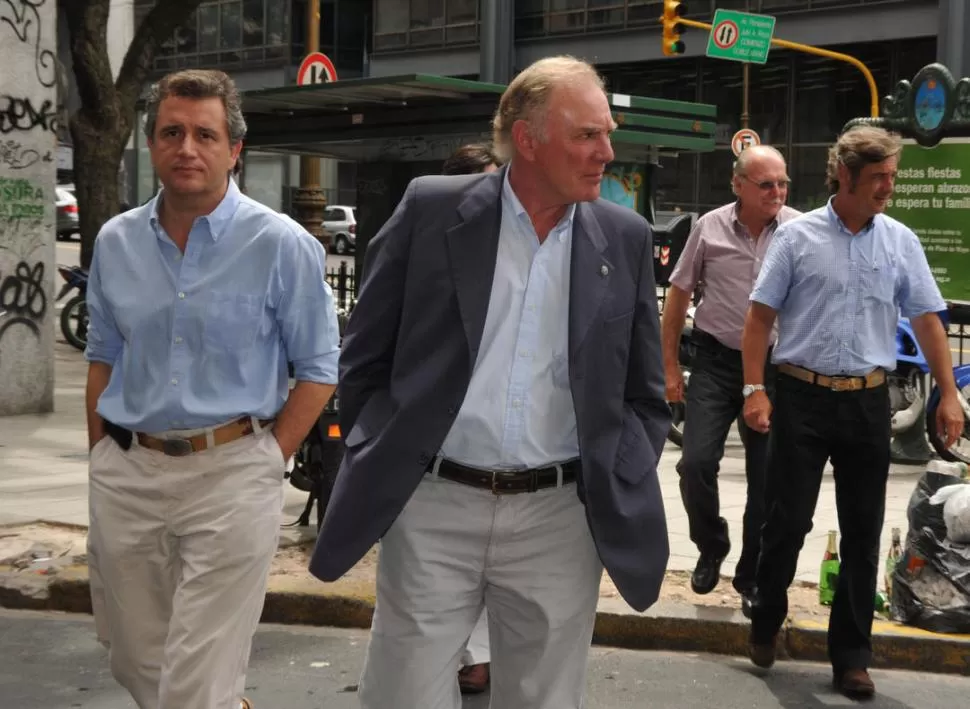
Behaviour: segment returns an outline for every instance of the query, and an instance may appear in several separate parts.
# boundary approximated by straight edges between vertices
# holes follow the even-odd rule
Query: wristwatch
[[[757,391],[765,391],[765,386],[761,384],[745,384],[742,389],[742,394],[744,398],[748,397],[752,394]]]

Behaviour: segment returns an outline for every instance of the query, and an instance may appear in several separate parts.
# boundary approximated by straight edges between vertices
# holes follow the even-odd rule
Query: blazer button
[[[427,465],[428,464],[430,460],[430,456],[426,453],[422,453],[419,457],[418,462],[423,465]]]
[[[454,416],[458,413],[458,408],[453,406],[448,409],[448,414],[453,417]]]

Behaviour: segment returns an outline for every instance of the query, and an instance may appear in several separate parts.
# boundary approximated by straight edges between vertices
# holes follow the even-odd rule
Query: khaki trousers
[[[99,639],[108,647],[112,674],[130,693],[141,709],[238,709],[253,636],[262,610],[270,565],[278,543],[283,499],[282,480],[285,464],[275,437],[267,431],[184,457],[172,457],[136,445],[125,452],[108,436],[95,446],[90,457],[90,524],[88,545],[92,600]]]

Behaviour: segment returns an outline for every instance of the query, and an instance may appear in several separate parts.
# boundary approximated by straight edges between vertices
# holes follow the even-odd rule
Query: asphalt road
[[[854,705],[830,688],[830,668],[820,664],[780,662],[768,674],[754,668],[746,659],[594,648],[588,675],[588,709],[725,709],[818,709]],[[0,611],[0,708],[5,709],[135,709],[134,703],[112,679],[107,668],[106,652],[95,642],[89,617]],[[263,626],[256,636],[246,693],[259,709],[349,709],[357,707],[355,688],[368,636],[363,631],[287,626]],[[878,697],[865,705],[874,709],[948,709],[965,705],[970,692],[970,678],[894,671],[874,671]],[[487,709],[487,696],[467,698],[462,709]]]

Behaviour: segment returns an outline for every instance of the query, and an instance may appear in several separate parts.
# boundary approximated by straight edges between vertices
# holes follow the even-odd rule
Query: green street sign
[[[932,272],[945,299],[951,301],[970,301],[970,177],[970,141],[965,138],[949,138],[930,149],[921,147],[908,139],[900,160],[893,198],[887,208],[886,213],[902,222],[916,233],[920,240]]]
[[[713,21],[706,53],[708,57],[744,62],[766,63],[775,24],[775,17],[722,9],[717,9]]]

